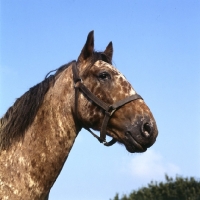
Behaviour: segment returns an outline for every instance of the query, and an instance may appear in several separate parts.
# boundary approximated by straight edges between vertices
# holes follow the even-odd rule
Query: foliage
[[[113,200],[200,200],[200,181],[198,181],[194,178],[193,177],[189,178],[183,178],[179,176],[177,176],[174,180],[167,175],[165,175],[166,182],[161,182],[159,183],[151,181],[151,183],[147,185],[149,186],[147,187],[143,187],[136,191],[134,191],[128,195],[124,195],[120,198],[119,199],[119,194],[116,194]]]

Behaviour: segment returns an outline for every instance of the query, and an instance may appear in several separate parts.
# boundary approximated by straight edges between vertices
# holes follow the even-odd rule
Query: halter
[[[105,115],[103,120],[100,132],[100,137],[98,136],[94,133],[87,127],[83,127],[87,130],[95,137],[99,140],[99,142],[104,144],[106,146],[110,146],[116,143],[118,141],[117,140],[113,138],[110,142],[106,142],[106,131],[107,125],[110,119],[114,112],[122,106],[128,103],[137,99],[142,99],[142,97],[140,95],[136,94],[132,95],[121,100],[111,105],[109,105],[94,95],[84,84],[82,80],[79,76],[78,73],[76,61],[75,63],[74,61],[72,67],[74,84],[75,92],[75,112],[77,116],[78,95],[80,90],[83,93],[91,100],[97,105],[104,110]]]

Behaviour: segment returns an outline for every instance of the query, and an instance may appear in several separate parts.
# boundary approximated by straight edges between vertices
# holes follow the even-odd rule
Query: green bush
[[[200,181],[198,181],[194,178],[193,177],[189,178],[183,178],[179,176],[177,176],[174,180],[167,175],[165,175],[165,182],[161,182],[159,183],[151,181],[151,183],[147,185],[149,186],[147,187],[143,187],[137,190],[135,190],[127,196],[128,195],[124,195],[120,198],[119,199],[119,194],[116,194],[113,200],[200,200]]]

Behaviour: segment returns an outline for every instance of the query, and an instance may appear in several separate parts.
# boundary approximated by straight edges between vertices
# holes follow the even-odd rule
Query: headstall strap
[[[98,136],[94,133],[87,127],[83,127],[87,130],[95,137],[99,140],[99,142],[104,144],[106,146],[110,146],[117,142],[114,138],[109,142],[106,142],[106,131],[107,125],[113,113],[122,106],[128,103],[137,99],[142,99],[142,97],[140,95],[136,94],[130,96],[113,104],[114,105],[109,105],[104,102],[94,95],[84,84],[81,78],[79,77],[77,69],[76,63],[74,62],[72,67],[74,83],[75,93],[75,112],[77,116],[78,96],[79,90],[80,90],[90,99],[97,105],[102,108],[105,112],[105,114],[101,128],[100,133],[100,137]]]

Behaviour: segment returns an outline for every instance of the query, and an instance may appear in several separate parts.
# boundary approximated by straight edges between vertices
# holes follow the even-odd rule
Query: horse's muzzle
[[[135,152],[143,152],[147,150],[147,148],[148,148],[153,145],[156,140],[156,138],[158,134],[157,127],[155,121],[151,119],[148,117],[143,117],[139,119],[137,119],[135,123],[130,125],[126,127],[124,143],[128,151],[132,153]]]

